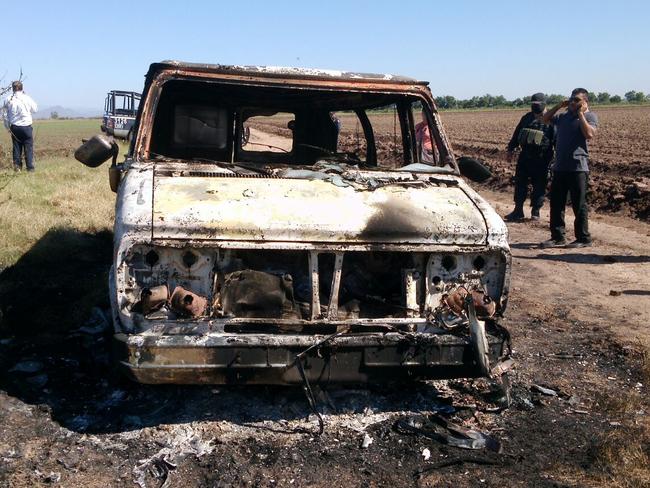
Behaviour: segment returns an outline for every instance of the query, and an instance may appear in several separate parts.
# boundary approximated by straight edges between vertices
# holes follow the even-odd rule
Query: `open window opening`
[[[149,149],[151,155],[199,161],[248,162],[263,165],[273,164],[310,166],[320,161],[333,161],[366,167],[390,170],[421,161],[415,130],[418,119],[412,108],[423,101],[416,96],[390,93],[241,85],[198,82],[187,80],[170,80],[163,85],[157,106]],[[435,151],[444,156],[441,140],[431,115],[427,114],[427,125]],[[443,157],[436,157],[428,164],[439,165]]]

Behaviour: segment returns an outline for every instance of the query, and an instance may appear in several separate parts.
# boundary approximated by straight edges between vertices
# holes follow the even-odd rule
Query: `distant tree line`
[[[439,109],[463,109],[486,108],[523,107],[530,105],[531,100],[530,96],[508,100],[502,95],[495,96],[488,94],[481,96],[475,96],[469,99],[457,99],[452,96],[441,96],[434,98]],[[588,96],[591,104],[616,104],[625,103],[634,104],[650,102],[650,94],[647,95],[640,91],[627,91],[623,97],[616,95],[611,95],[605,91],[599,93],[589,92]],[[547,103],[552,106],[566,99],[566,96],[557,94],[547,95]]]

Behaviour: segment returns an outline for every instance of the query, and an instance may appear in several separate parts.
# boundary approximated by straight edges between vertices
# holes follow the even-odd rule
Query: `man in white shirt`
[[[22,165],[22,156],[24,152],[26,167],[28,172],[34,172],[33,155],[33,142],[32,113],[37,112],[37,106],[33,99],[23,92],[23,85],[21,81],[14,81],[12,84],[12,94],[5,102],[4,107],[5,115],[4,124],[11,134],[13,146],[13,162],[15,171],[21,171]]]

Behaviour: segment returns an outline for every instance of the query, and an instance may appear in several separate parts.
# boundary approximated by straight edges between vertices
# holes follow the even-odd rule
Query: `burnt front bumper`
[[[115,334],[113,343],[115,359],[119,367],[130,377],[139,383],[212,384],[300,384],[302,380],[296,362],[297,355],[326,339],[326,335],[280,334],[244,334],[219,332],[196,335],[168,334]],[[301,359],[305,374],[311,383],[377,383],[408,379],[443,379],[482,376],[469,337],[442,333],[406,333],[350,333],[338,336],[308,351]],[[490,364],[494,366],[506,351],[506,338],[488,335]]]

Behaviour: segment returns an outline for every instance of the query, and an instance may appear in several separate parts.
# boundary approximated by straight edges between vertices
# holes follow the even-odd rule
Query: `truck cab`
[[[507,305],[511,260],[506,226],[494,210],[464,179],[480,179],[487,170],[477,161],[455,157],[427,83],[400,76],[295,68],[227,66],[164,61],[150,66],[126,161],[116,163],[115,143],[98,135],[77,150],[76,158],[93,167],[113,156],[111,182],[117,194],[114,234],[114,262],[109,276],[117,365],[132,378],[143,383],[241,383],[288,384],[304,382],[362,383],[394,380],[486,376],[509,352],[508,335],[498,322]],[[428,134],[428,157],[424,157],[422,133]]]
[[[117,138],[128,139],[131,134],[131,130],[135,122],[136,117],[141,97],[141,94],[131,91],[125,91],[113,90],[108,93],[105,99],[104,112],[100,129],[107,134]]]

